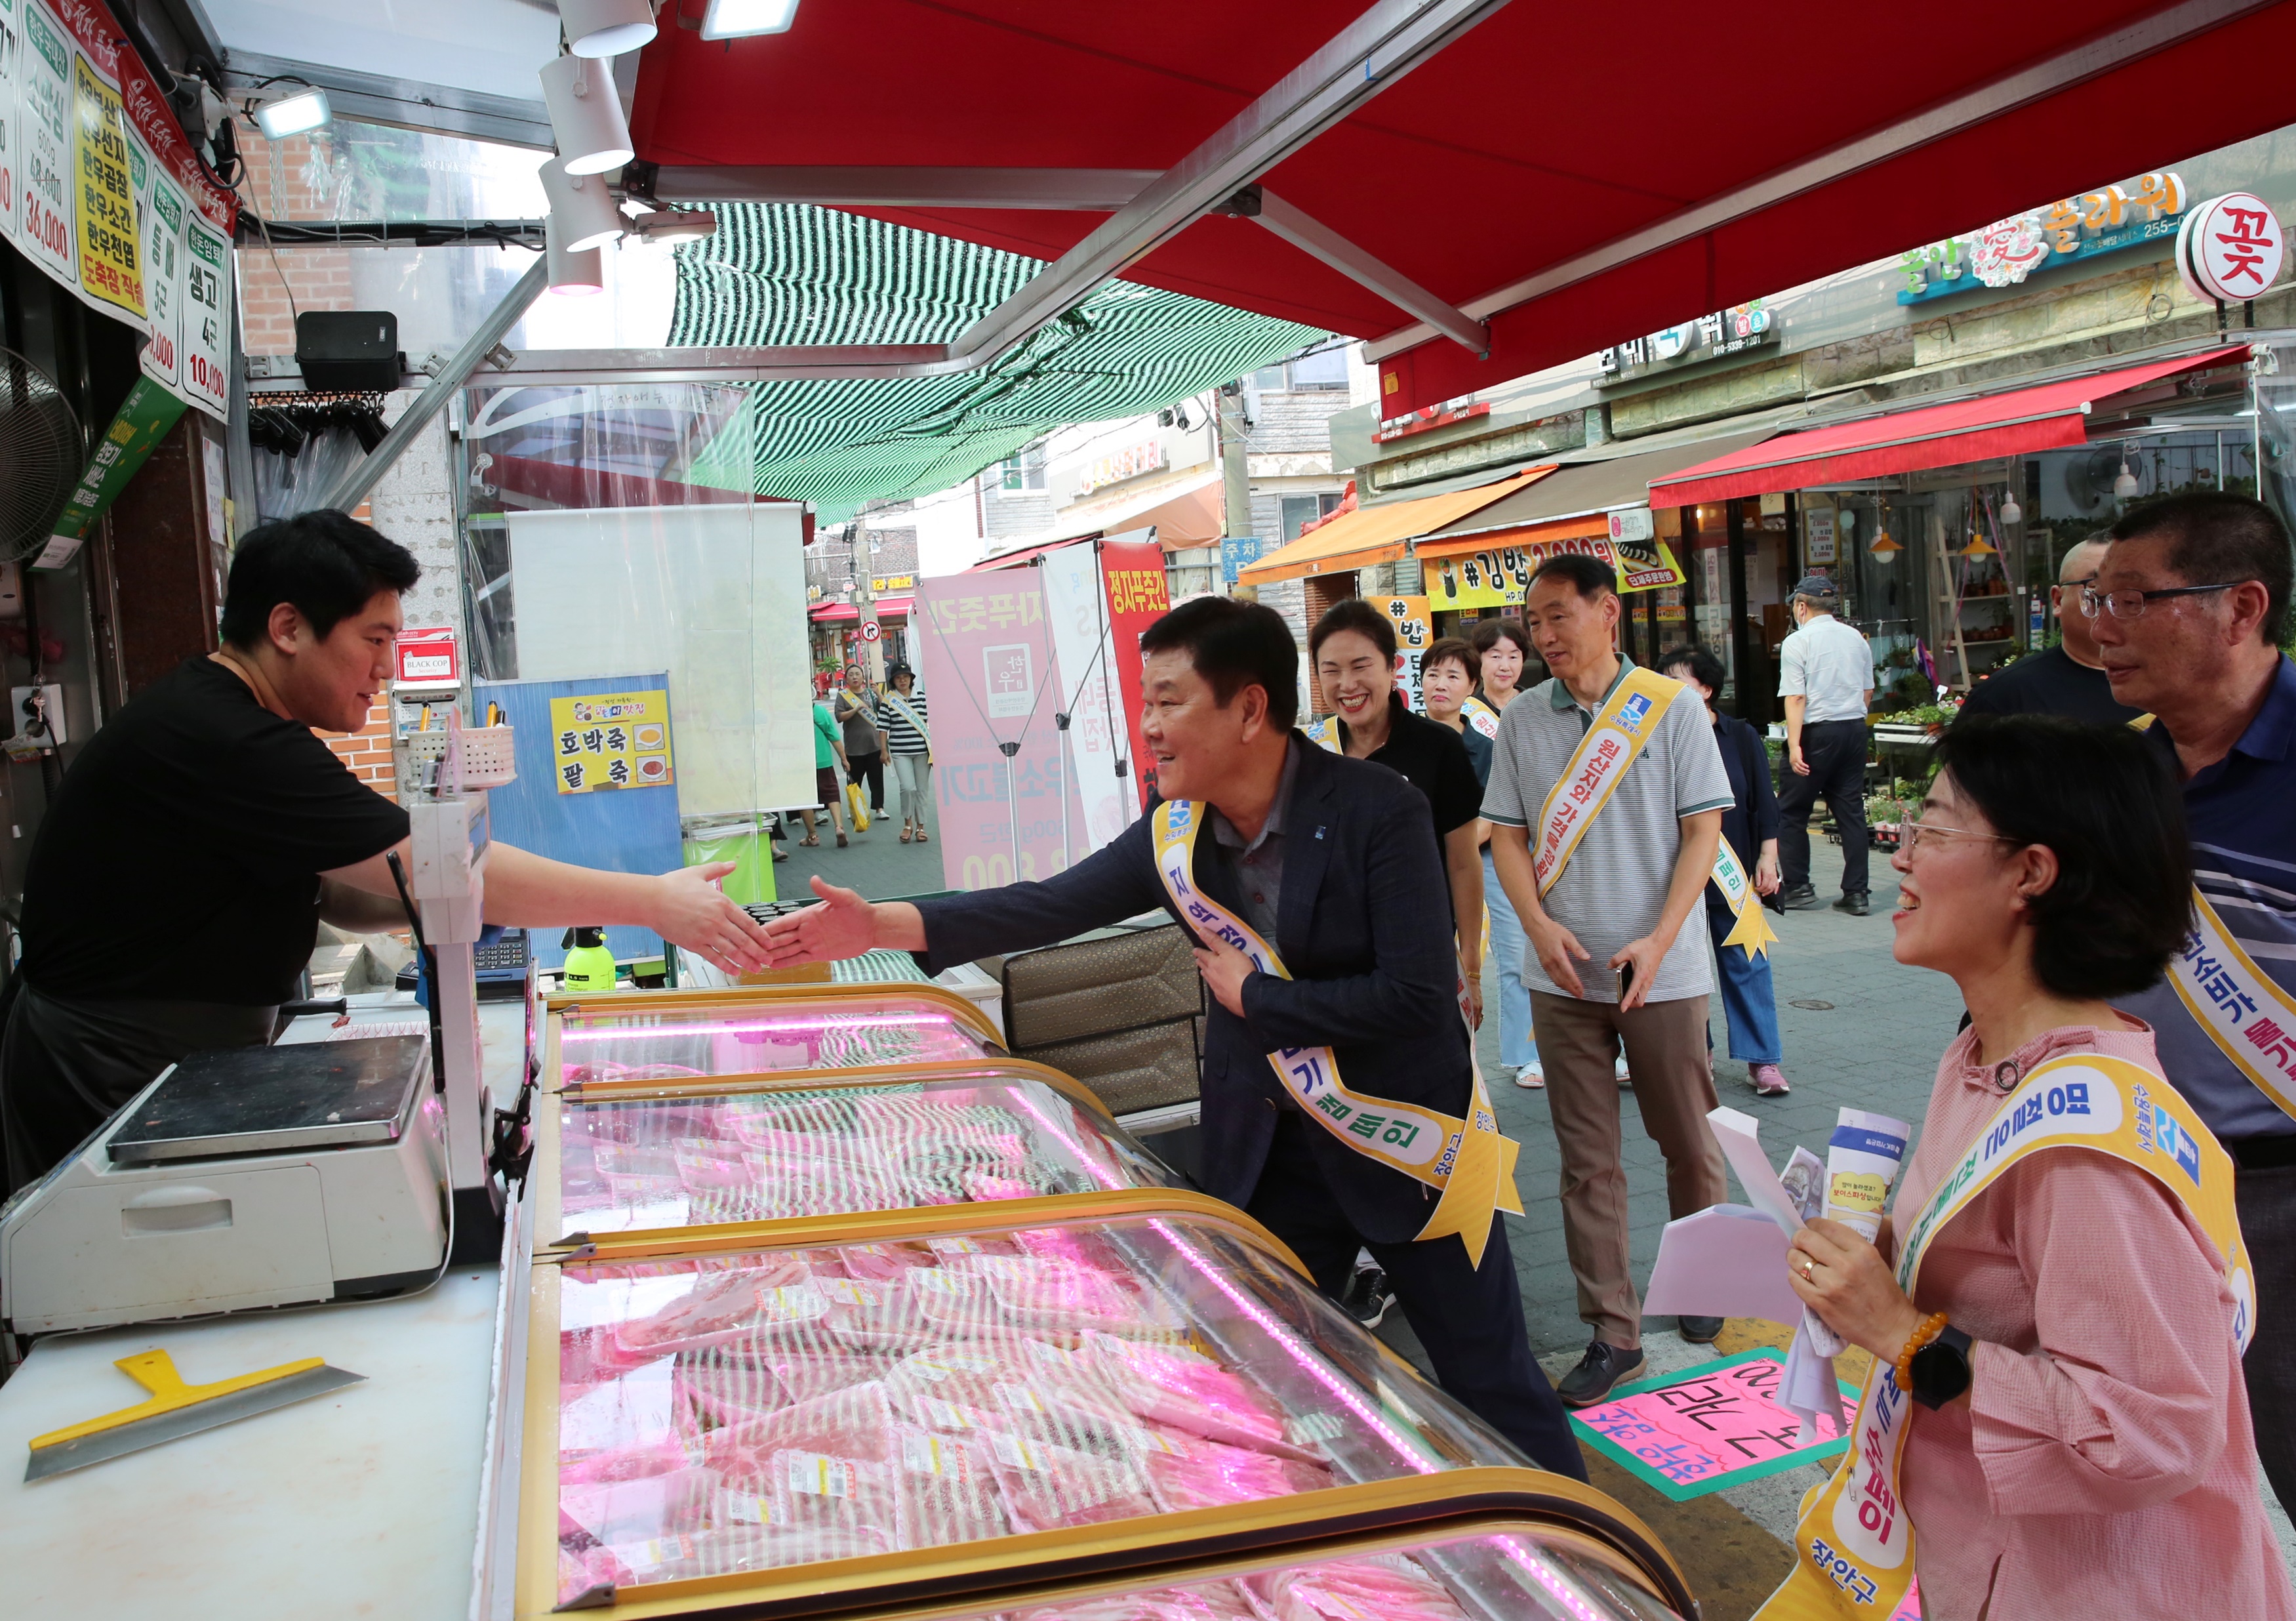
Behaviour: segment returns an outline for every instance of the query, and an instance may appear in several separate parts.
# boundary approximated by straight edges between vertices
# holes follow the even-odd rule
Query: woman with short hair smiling
[[[1876,1589],[1874,1614],[1888,1616],[1917,1568],[1924,1614],[1949,1617],[2288,1618],[2296,1602],[2259,1499],[2258,1460],[2239,1358],[2258,1310],[2231,1201],[2232,1164],[2159,1067],[2151,1028],[2105,1001],[2152,983],[2191,929],[2191,860],[2177,786],[2136,733],[2037,715],[1964,721],[1939,742],[1940,769],[1892,863],[1901,877],[1894,956],[1954,978],[1972,1021],[1947,1050],[1880,1249],[1836,1221],[1808,1222],[1788,1251],[1792,1287],[1832,1329],[1876,1358],[1852,1442],[1836,1477],[1805,1506],[1796,1569],[1773,1605],[1800,1615],[1792,1594],[1834,1599],[1846,1581]]]

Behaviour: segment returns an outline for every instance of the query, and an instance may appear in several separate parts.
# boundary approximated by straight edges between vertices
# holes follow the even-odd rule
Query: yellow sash
[[[1336,715],[1329,715],[1315,720],[1304,728],[1309,739],[1328,751],[1336,753],[1344,753],[1343,742],[1340,734],[1340,723]]]
[[[1472,1264],[1479,1268],[1496,1208],[1523,1214],[1513,1174],[1519,1145],[1501,1134],[1478,1068],[1473,1073],[1471,1120],[1463,1121],[1439,1111],[1358,1093],[1345,1086],[1330,1047],[1284,1049],[1267,1055],[1280,1082],[1309,1116],[1349,1149],[1441,1190],[1436,1208],[1415,1238],[1420,1242],[1456,1233],[1465,1247]],[[1153,827],[1158,873],[1181,917],[1201,938],[1218,937],[1245,954],[1259,971],[1287,981],[1291,976],[1273,947],[1240,918],[1200,891],[1193,881],[1194,846],[1209,819],[1209,807],[1198,802],[1167,802],[1158,807]]]
[[[1487,738],[1496,738],[1501,715],[1485,701],[1471,695],[1462,704],[1460,712],[1466,723],[1475,728],[1480,735]]]
[[[1682,684],[1637,666],[1628,668],[1593,720],[1541,808],[1536,832],[1534,863],[1539,895],[1544,898],[1562,874],[1581,839],[1652,736],[1671,704],[1687,690]],[[1719,842],[1710,878],[1731,906],[1737,921],[1724,944],[1739,946],[1750,958],[1765,953],[1776,937],[1766,922],[1749,873],[1725,838]]]
[[[925,742],[927,761],[932,763],[931,735],[925,721],[920,718],[902,695],[889,688],[883,694],[884,700],[897,709]]]
[[[1904,1233],[1896,1270],[1898,1284],[1913,1296],[1923,1259],[1939,1232],[2013,1165],[2038,1152],[2070,1148],[2106,1153],[2148,1173],[2184,1205],[2224,1259],[2226,1282],[2234,1299],[2232,1338],[2244,1351],[2256,1321],[2253,1284],[2233,1203],[2234,1169],[2229,1156],[2172,1086],[2137,1065],[2095,1054],[2069,1054],[2038,1066],[2008,1098]],[[1755,1621],[1837,1621],[1843,1617],[1887,1617],[1899,1606],[1914,1577],[1913,1529],[1899,1491],[1903,1454],[1915,1407],[1888,1363],[1875,1359],[1848,1447],[1832,1477],[1804,1496],[1796,1529],[1794,1568],[1759,1612]]]
[[[2296,1002],[2249,955],[2196,885],[2194,892],[2195,929],[2181,952],[2168,964],[2165,976],[2194,1021],[2234,1066],[2292,1120],[2296,1120]],[[2155,717],[2145,713],[2128,723],[2136,730],[2149,729]]]

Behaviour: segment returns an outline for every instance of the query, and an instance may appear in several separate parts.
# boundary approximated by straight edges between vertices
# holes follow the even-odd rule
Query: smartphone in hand
[[[1620,967],[1618,975],[1621,1003],[1625,1000],[1631,992],[1635,970],[1635,963],[1630,959]]]

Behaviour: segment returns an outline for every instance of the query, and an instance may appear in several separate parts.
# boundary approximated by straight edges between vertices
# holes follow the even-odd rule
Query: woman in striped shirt
[[[879,700],[874,720],[885,736],[898,789],[903,819],[900,842],[930,843],[927,821],[931,798],[931,753],[926,699],[914,691],[914,673],[907,666],[893,665],[888,671],[889,683]]]

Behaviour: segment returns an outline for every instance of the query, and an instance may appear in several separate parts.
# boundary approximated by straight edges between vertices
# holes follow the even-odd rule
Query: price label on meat
[[[858,1472],[853,1462],[824,1455],[799,1452],[782,1453],[787,1485],[791,1492],[843,1499],[856,1496],[858,1486]]]
[[[132,316],[139,325],[145,317],[143,261],[121,99],[117,90],[99,77],[84,56],[73,56],[73,152],[80,285],[86,293]]]
[[[551,699],[553,744],[558,792],[562,794],[671,785],[674,781],[667,691],[660,690],[588,695]]]
[[[74,59],[61,32],[39,8],[28,7],[24,15],[26,49],[19,53],[20,164],[15,185],[20,203],[19,241],[27,254],[72,286],[78,282],[69,198],[70,70]]]

